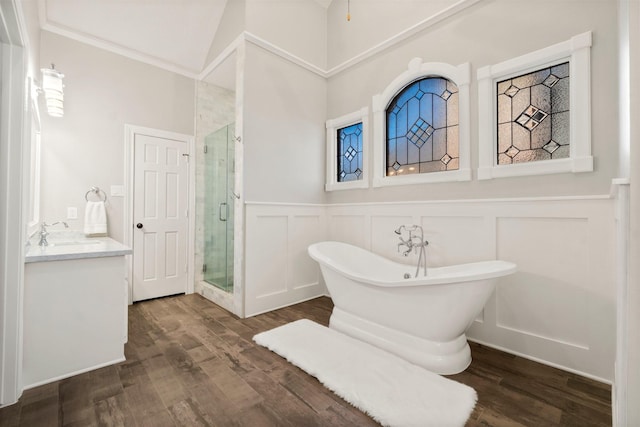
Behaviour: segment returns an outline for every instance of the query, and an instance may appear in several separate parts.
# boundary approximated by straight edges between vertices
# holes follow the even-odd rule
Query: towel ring
[[[106,202],[107,198],[106,194],[103,190],[98,187],[93,186],[90,190],[88,190],[85,194],[85,199],[88,203],[89,200],[88,197],[90,193],[95,193],[95,195],[99,198],[101,198],[100,193],[102,193],[102,197],[101,201]]]

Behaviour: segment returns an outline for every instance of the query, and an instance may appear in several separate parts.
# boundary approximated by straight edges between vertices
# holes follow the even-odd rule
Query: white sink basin
[[[60,246],[84,245],[90,245],[101,244],[102,242],[97,240],[89,239],[84,239],[80,240],[65,241],[55,242],[50,242],[48,246],[53,246],[51,247]]]

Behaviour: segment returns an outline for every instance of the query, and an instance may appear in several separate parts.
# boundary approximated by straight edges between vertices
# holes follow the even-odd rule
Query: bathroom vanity
[[[119,362],[124,361],[124,345],[127,339],[127,315],[128,293],[125,279],[126,271],[125,256],[131,254],[131,249],[110,238],[87,238],[81,235],[70,234],[60,238],[49,238],[49,246],[42,247],[32,243],[25,255],[23,357],[23,387],[29,388]]]

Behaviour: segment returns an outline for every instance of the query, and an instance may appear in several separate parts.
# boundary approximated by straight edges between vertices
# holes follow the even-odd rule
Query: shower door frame
[[[203,262],[202,281],[232,295],[234,287],[233,280],[235,269],[235,218],[237,194],[235,190],[235,158],[236,154],[235,123],[232,122],[213,131],[202,138],[206,154],[212,154],[213,158],[204,160],[204,172],[205,180],[204,189],[205,209],[203,229],[205,234],[213,233],[215,235],[217,231],[215,223],[208,226],[208,221],[220,221],[219,227],[224,227],[224,256],[222,281],[216,280],[217,276],[206,278],[211,273],[210,268],[214,267],[210,262],[212,256],[209,251],[213,251],[216,247],[209,247],[205,239],[202,252]],[[224,133],[224,158],[225,164],[223,194],[218,194],[215,183],[211,179],[215,180],[222,177],[215,167],[216,161],[221,159],[215,154],[221,152],[216,145],[222,141],[208,138]],[[211,201],[211,212],[207,215],[207,200]],[[226,213],[223,220],[222,215],[222,205],[224,205]],[[214,177],[208,174],[213,169]],[[230,147],[234,153],[229,155]],[[216,217],[210,219],[209,214]],[[231,285],[228,284],[231,276]],[[232,263],[230,268],[229,259]]]
[[[198,286],[199,291],[208,299],[212,301],[241,318],[245,317],[244,263],[245,211],[243,181],[243,166],[244,144],[242,136],[242,103],[238,99],[238,95],[241,91],[239,84],[236,93],[236,104],[235,125],[230,124],[233,133],[234,155],[234,173],[233,190],[234,194],[233,201],[234,205],[233,226],[233,290],[228,293],[204,281],[204,275]],[[231,295],[230,305],[226,305],[224,300],[218,293]],[[202,283],[206,283],[213,291],[208,291]],[[205,138],[208,134],[198,138]]]

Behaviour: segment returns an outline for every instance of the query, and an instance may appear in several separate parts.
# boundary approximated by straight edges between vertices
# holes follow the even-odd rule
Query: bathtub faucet
[[[411,254],[413,247],[410,241],[405,240],[400,237],[401,243],[398,243],[398,252],[400,252],[400,248],[403,246],[407,247],[405,248],[407,249],[403,252],[402,253],[403,256],[407,257],[410,252]]]
[[[406,250],[401,254],[406,257],[415,248],[419,248],[418,260],[415,277],[417,277],[419,273],[421,265],[423,266],[424,276],[427,276],[427,266],[426,247],[429,243],[424,240],[424,233],[422,227],[419,225],[412,225],[408,226],[402,225],[394,231],[399,236],[400,242],[398,245],[398,253],[401,247],[406,247]],[[403,238],[403,231],[408,232],[408,239]]]

